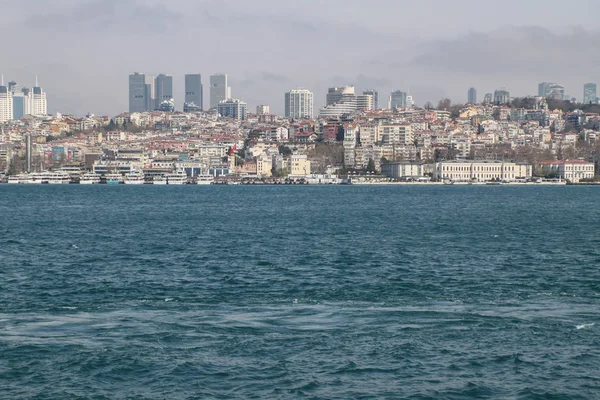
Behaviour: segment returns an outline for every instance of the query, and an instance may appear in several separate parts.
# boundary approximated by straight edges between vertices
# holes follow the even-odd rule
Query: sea
[[[600,188],[564,186],[233,186],[11,185],[0,185],[0,399],[599,399],[600,391]]]

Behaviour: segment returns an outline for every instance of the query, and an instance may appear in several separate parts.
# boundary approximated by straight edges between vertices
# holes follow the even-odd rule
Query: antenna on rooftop
[[[2,72],[1,79],[1,83],[0,85],[3,86],[4,86],[4,76]]]
[[[36,73],[36,78],[35,79],[36,81],[35,86],[38,87],[38,76]]]

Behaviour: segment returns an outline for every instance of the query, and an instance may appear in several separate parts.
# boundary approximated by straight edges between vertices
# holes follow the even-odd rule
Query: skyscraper
[[[546,97],[546,95],[547,87],[553,83],[550,82],[543,82],[538,84],[538,96],[541,97]]]
[[[30,115],[47,115],[47,103],[46,94],[38,84],[36,78],[36,86],[33,87],[31,93],[29,94],[30,108]]]
[[[484,104],[488,104],[488,105],[492,103],[493,101],[493,94],[491,93],[486,93],[484,97]]]
[[[361,94],[363,95],[358,95],[356,96],[357,100],[357,110],[373,110],[375,109],[374,104],[373,95],[369,94]]]
[[[504,105],[509,104],[510,100],[510,94],[508,90],[505,89],[495,90],[493,100],[494,104],[499,105]]]
[[[583,100],[584,104],[596,104],[597,102],[597,85],[594,83],[586,83],[584,86],[584,91]]]
[[[203,87],[201,81],[201,74],[185,74],[185,96],[184,111],[194,106],[195,110],[203,110]]]
[[[169,103],[174,103],[173,90],[173,80],[172,76],[163,74],[159,74],[155,80],[155,103],[156,101],[155,109],[160,109],[161,105]]]
[[[231,98],[231,89],[228,85],[228,78],[226,74],[214,74],[210,76],[210,107],[214,108],[218,107],[219,103],[230,98]]]
[[[314,114],[313,97],[313,93],[305,89],[295,89],[285,93],[285,116],[291,118],[301,118],[312,119]]]
[[[219,114],[223,117],[228,117],[239,120],[245,120],[247,112],[247,104],[241,100],[235,99],[228,99],[220,102],[217,107]]]
[[[0,86],[0,123],[2,123],[13,119],[13,102],[12,93],[3,82]]]
[[[129,113],[138,112],[143,112],[153,110],[156,105],[154,99],[154,85],[153,78],[136,72],[136,73],[129,75]]]
[[[371,95],[373,99],[373,109],[375,110],[379,109],[378,100],[378,93],[376,90],[372,89],[368,89],[364,91],[363,90],[363,95]]]
[[[399,90],[395,90],[397,91],[392,92],[390,98],[390,108],[405,107],[407,106],[407,93]]]
[[[473,87],[471,87],[468,91],[468,104],[477,104],[477,92],[475,88]]]

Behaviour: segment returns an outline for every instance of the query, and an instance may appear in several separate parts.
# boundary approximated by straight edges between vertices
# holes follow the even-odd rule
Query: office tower
[[[342,101],[346,102],[356,100],[355,90],[354,86],[344,86],[342,87],[335,87],[329,88],[326,98],[326,105],[331,105]]]
[[[0,123],[2,123],[13,119],[13,102],[12,93],[3,82],[0,86]]]
[[[174,105],[173,88],[173,80],[172,76],[163,74],[159,74],[155,79],[155,88],[154,86],[155,94],[155,107],[157,110],[161,109],[161,105],[164,108],[173,103]]]
[[[357,110],[361,110],[366,111],[374,110],[374,104],[373,95],[369,94],[361,94],[363,95],[358,95],[356,96],[357,100]]]
[[[414,103],[413,96],[409,94],[411,93],[407,93],[406,99],[406,103],[407,107],[413,107],[414,105]]]
[[[545,88],[545,92],[544,97],[553,99],[554,100],[563,100],[565,97],[565,90],[563,86],[553,83],[549,83]]]
[[[136,73],[129,75],[129,113],[150,111],[155,109],[154,90],[154,81],[153,77],[142,74],[136,72]]]
[[[468,92],[468,104],[477,104],[477,92],[475,88],[471,87]]]
[[[583,100],[584,104],[596,104],[597,102],[597,85],[594,83],[586,83],[584,86],[584,91]]]
[[[375,110],[379,109],[378,98],[378,93],[376,90],[372,89],[368,89],[368,90],[363,91],[363,95],[371,95],[373,100],[373,109]]]
[[[493,101],[493,94],[491,93],[486,93],[484,97],[484,104],[488,104],[488,105],[492,103]]]
[[[494,104],[499,105],[505,105],[509,104],[510,100],[510,92],[504,89],[499,89],[501,90],[496,90],[494,93],[493,100]]]
[[[185,94],[184,111],[189,111],[192,107],[196,111],[202,111],[203,107],[203,87],[201,81],[201,74],[185,74]]]
[[[268,105],[258,105],[256,109],[256,113],[259,115],[266,115],[270,114],[270,106]]]
[[[214,108],[218,107],[219,103],[230,98],[231,98],[231,89],[228,85],[228,78],[226,74],[219,74],[210,75],[210,107]]]
[[[13,119],[21,119],[25,115],[29,114],[29,98],[22,92],[14,93],[12,97],[13,105]]]
[[[13,95],[19,92],[20,92],[20,86],[15,81],[12,81],[8,82],[8,90],[12,92],[13,94]]]
[[[547,87],[553,83],[547,82],[543,82],[538,84],[538,96],[541,97],[546,97],[546,95]]]
[[[30,112],[28,112],[32,115],[47,115],[47,105],[46,94],[38,84],[36,78],[36,86],[34,86],[29,94]]]
[[[290,118],[305,119],[313,119],[314,112],[313,103],[313,93],[305,89],[295,89],[285,93],[285,116]]]
[[[227,117],[239,120],[245,120],[247,111],[247,104],[239,99],[227,99],[220,102],[217,107],[219,114],[223,117]]]
[[[405,107],[407,106],[407,93],[399,90],[395,90],[397,91],[392,92],[390,98],[390,108]]]

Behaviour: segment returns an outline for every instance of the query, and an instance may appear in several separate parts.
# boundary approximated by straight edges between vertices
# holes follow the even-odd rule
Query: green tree
[[[366,168],[367,171],[376,171],[376,168],[374,160],[371,158],[370,157]]]

